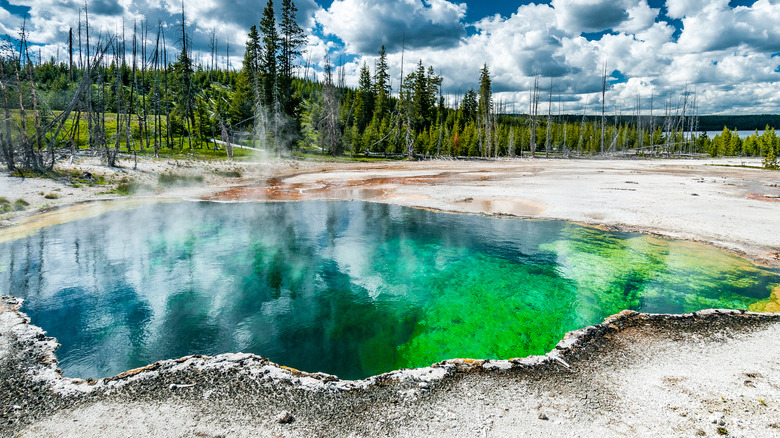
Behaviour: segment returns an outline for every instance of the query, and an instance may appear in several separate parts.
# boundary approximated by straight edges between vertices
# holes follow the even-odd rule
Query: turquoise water
[[[278,363],[311,372],[322,371],[344,378],[359,378],[403,367],[417,367],[454,357],[509,358],[548,352],[568,331],[600,322],[607,316],[628,308],[648,312],[688,312],[711,307],[745,308],[766,305],[780,275],[710,247],[634,234],[606,232],[558,221],[533,221],[447,214],[373,203],[351,202],[250,203],[246,204],[187,203],[156,204],[45,228],[36,235],[0,244],[0,289],[25,299],[22,311],[63,345],[56,351],[65,376],[88,378],[109,376],[162,359],[198,354],[249,352],[263,355]]]

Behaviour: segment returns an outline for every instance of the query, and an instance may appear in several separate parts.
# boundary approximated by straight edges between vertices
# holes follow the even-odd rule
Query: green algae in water
[[[241,351],[263,355],[278,363],[308,371],[321,371],[347,378],[359,378],[399,368],[423,366],[452,357],[507,358],[546,353],[569,331],[600,322],[607,316],[628,309],[650,312],[688,312],[708,308],[772,308],[771,290],[780,284],[780,275],[712,247],[633,234],[608,232],[557,221],[531,221],[448,214],[371,203],[349,202],[303,202],[299,203],[238,204],[189,203],[152,205],[46,228],[34,236],[0,244],[0,283],[9,293],[25,298],[24,311],[62,345],[57,352],[65,376],[100,378],[166,358]]]

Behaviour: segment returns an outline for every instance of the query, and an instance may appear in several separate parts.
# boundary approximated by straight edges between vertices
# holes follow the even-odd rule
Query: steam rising
[[[241,351],[261,354],[279,363],[308,371],[323,371],[354,379],[403,367],[419,366],[454,357],[504,358],[545,353],[568,331],[595,323],[624,308],[656,312],[685,312],[712,307],[744,308],[766,299],[780,282],[780,276],[710,247],[628,234],[606,233],[560,222],[510,220],[438,213],[380,204],[353,202],[314,202],[246,204],[185,203],[149,205],[43,229],[38,234],[0,244],[0,282],[8,293],[26,298],[24,311],[62,344],[57,353],[66,376],[91,377],[109,376],[165,358]]]

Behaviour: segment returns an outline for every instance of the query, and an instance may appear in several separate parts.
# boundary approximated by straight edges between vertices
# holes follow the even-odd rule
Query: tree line
[[[236,145],[267,150],[278,156],[306,153],[422,157],[483,157],[621,155],[629,156],[736,155],[765,157],[767,167],[775,166],[780,144],[772,128],[742,140],[727,128],[711,140],[703,131],[695,94],[686,88],[676,101],[669,97],[657,114],[643,115],[638,96],[634,114],[606,113],[607,74],[604,68],[600,115],[564,115],[555,103],[552,80],[534,77],[527,114],[510,114],[505,103],[494,99],[490,69],[487,65],[475,70],[476,88],[467,90],[453,106],[445,101],[442,76],[420,60],[412,71],[401,75],[394,91],[385,48],[380,47],[375,65],[362,64],[357,88],[346,87],[344,66],[336,67],[327,57],[319,81],[309,58],[303,56],[308,37],[296,20],[297,8],[292,0],[282,0],[278,20],[272,0],[267,1],[259,23],[250,27],[240,70],[217,64],[218,45],[212,32],[210,63],[195,62],[184,8],[175,27],[141,21],[120,34],[90,34],[88,7],[81,10],[78,26],[67,34],[68,60],[36,60],[24,24],[15,38],[7,37],[0,48],[0,91],[5,119],[0,126],[0,151],[9,170],[48,171],[60,158],[86,151],[101,155],[108,166],[115,166],[120,153],[132,157],[172,150],[219,150],[231,158]],[[173,39],[178,44],[175,53],[168,53]]]

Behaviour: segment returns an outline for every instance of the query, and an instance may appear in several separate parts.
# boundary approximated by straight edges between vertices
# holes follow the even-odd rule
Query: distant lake
[[[743,139],[755,133],[755,130],[740,130],[736,132],[742,140]],[[706,131],[708,138],[713,139],[716,135],[720,135],[722,133],[722,129],[718,131]],[[759,136],[763,131],[764,130],[759,130]],[[732,134],[736,131],[730,131]]]

